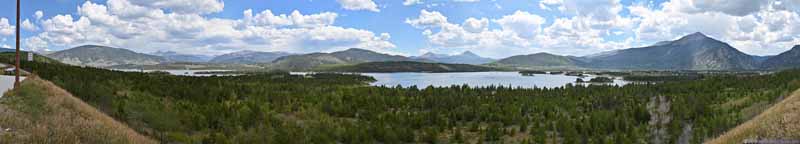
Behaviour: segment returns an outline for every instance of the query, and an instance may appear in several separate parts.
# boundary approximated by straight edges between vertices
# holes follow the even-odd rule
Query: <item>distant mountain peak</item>
[[[431,52],[427,52],[419,56],[422,57],[436,57],[441,55],[437,54]]]
[[[237,51],[232,53],[241,53],[239,54],[244,53],[256,53],[261,51],[247,50],[240,50],[242,51]]]
[[[690,34],[683,37],[678,40],[679,41],[694,40],[698,40],[713,39],[700,32],[696,32],[691,34]]]
[[[673,42],[671,41],[662,41],[658,42],[652,45],[655,46],[660,46],[667,45]]]
[[[539,53],[528,54],[532,56],[537,55],[553,55],[553,56],[555,55],[550,53],[544,52],[537,52]]]
[[[97,45],[87,44],[89,45],[84,45],[76,47],[74,48],[83,48],[98,47],[108,47],[110,46],[105,46]]]
[[[212,58],[208,62],[215,63],[223,63],[246,64],[269,63],[276,59],[280,57],[291,55],[291,53],[278,51],[272,52],[268,52],[249,50],[242,50],[240,51],[234,52],[220,55]]]
[[[344,51],[354,51],[369,52],[374,52],[366,49],[358,48],[350,48]]]
[[[174,51],[165,50],[167,51],[162,50],[157,51],[150,54],[154,55],[162,56],[171,55],[177,55],[180,54]]]
[[[82,65],[98,67],[105,67],[117,65],[126,65],[130,64],[135,65],[151,65],[160,63],[166,61],[163,57],[140,53],[128,49],[94,45],[85,45],[48,54],[49,57],[59,60],[65,63],[76,65]]]
[[[465,51],[460,54],[458,55],[467,56],[476,56],[477,58],[478,55],[470,51]]]
[[[700,32],[697,32],[687,35],[689,37],[709,37],[704,34]]]

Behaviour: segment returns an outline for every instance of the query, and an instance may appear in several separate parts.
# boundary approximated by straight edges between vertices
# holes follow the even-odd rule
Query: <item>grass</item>
[[[746,139],[791,139],[796,140],[800,139],[800,90],[797,90],[782,101],[776,104],[757,116],[751,120],[744,123],[716,138],[706,143],[713,144],[741,143]]]
[[[104,114],[50,82],[34,77],[30,77],[22,83],[20,87],[14,90],[7,92],[4,97],[0,100],[0,126],[3,129],[10,128],[10,131],[0,130],[0,144],[11,143],[134,143],[138,144],[143,143],[156,143],[156,141],[137,133],[125,125]]]

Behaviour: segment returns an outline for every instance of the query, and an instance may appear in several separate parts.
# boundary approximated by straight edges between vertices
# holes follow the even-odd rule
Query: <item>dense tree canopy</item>
[[[352,143],[463,142],[472,143],[498,141],[520,143],[562,142],[567,143],[627,143],[660,141],[673,144],[682,139],[697,143],[712,138],[749,119],[764,105],[772,104],[788,93],[800,87],[800,71],[788,71],[762,76],[713,76],[698,80],[650,84],[566,86],[555,88],[515,88],[500,86],[474,87],[459,85],[447,87],[375,87],[366,85],[375,79],[358,75],[318,74],[303,76],[284,73],[267,73],[233,76],[193,77],[131,72],[123,72],[92,68],[84,68],[53,63],[24,62],[25,68],[60,86],[106,113],[126,123],[139,132],[165,142],[208,143]]]

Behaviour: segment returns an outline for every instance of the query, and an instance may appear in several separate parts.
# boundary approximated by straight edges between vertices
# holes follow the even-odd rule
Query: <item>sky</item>
[[[647,46],[660,41],[672,40],[697,31],[727,43],[743,52],[754,55],[776,55],[800,43],[800,0],[540,0],[290,0],[27,0],[23,0],[21,12],[22,49],[44,52],[61,50],[87,44],[102,45],[128,49],[143,53],[170,51],[187,54],[216,55],[244,50],[261,51],[280,51],[296,53],[329,52],[353,48],[361,48],[385,53],[411,56],[430,52],[455,55],[467,50],[486,57],[501,58],[515,55],[545,52],[563,55],[582,56],[606,51]],[[0,47],[14,47],[15,9],[13,0],[0,1]]]

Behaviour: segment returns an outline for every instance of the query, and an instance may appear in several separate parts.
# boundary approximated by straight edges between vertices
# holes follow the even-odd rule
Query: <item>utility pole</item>
[[[15,61],[16,65],[15,70],[15,77],[14,88],[15,88],[19,87],[20,83],[20,35],[20,0],[16,0],[16,27],[15,25],[16,31],[16,35],[15,33],[16,39],[16,48]]]

